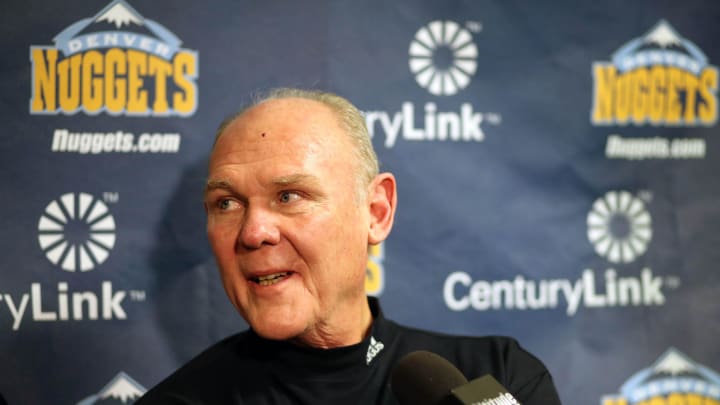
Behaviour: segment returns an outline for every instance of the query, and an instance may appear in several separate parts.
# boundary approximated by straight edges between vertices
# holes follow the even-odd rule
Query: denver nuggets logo
[[[90,115],[106,112],[112,115],[143,116],[191,116],[197,108],[197,85],[198,58],[196,52],[180,48],[182,42],[171,32],[157,22],[145,18],[123,0],[115,0],[93,17],[77,21],[58,34],[54,39],[55,46],[33,46],[30,50],[30,58],[32,65],[32,88],[30,106],[30,114],[75,114],[80,111]]]
[[[384,253],[384,245],[382,244],[370,246],[368,253],[368,259],[366,269],[365,290],[368,295],[377,296],[381,294],[384,287],[384,269],[383,265]]]
[[[676,349],[672,348],[664,353],[651,367],[641,370],[631,377],[620,389],[619,396],[607,396],[602,399],[602,405],[715,405],[720,403],[720,375],[712,370],[695,362]]]
[[[680,36],[666,21],[662,20],[644,36],[630,41],[613,54],[611,63],[597,62],[593,64],[594,91],[591,121],[597,125],[642,125],[649,124],[655,126],[708,126],[717,122],[717,109],[718,71],[716,67],[709,64],[706,56],[696,45]]]
[[[110,382],[103,387],[99,393],[89,396],[76,404],[78,405],[121,404],[129,404],[133,403],[147,391],[145,388],[124,372],[119,372]]]

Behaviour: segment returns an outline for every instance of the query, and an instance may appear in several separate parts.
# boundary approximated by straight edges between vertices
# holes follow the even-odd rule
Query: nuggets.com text
[[[53,136],[51,150],[55,152],[65,152],[85,154],[118,153],[179,153],[181,137],[179,133],[144,133],[137,136],[131,133],[122,131],[106,132],[71,132],[66,129],[55,129]]]

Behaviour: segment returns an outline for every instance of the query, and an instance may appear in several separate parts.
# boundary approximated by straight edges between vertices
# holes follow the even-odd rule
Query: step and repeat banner
[[[392,1],[286,1],[10,0],[0,6],[2,53],[0,72],[2,254],[0,260],[0,391],[9,404],[128,404],[208,345],[246,326],[225,298],[205,236],[202,197],[208,154],[217,124],[261,90],[283,86],[326,89],[347,97],[363,110],[384,170],[395,172],[399,185],[399,209],[393,233],[385,243],[371,250],[367,270],[367,292],[379,297],[387,316],[407,325],[463,335],[512,335],[549,366],[565,405],[720,404],[720,127],[718,123],[720,3],[713,1]]]

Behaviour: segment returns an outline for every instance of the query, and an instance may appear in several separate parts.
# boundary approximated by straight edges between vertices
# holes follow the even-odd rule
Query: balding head
[[[335,94],[313,90],[308,90],[292,88],[277,88],[269,91],[256,97],[254,101],[223,121],[216,131],[215,142],[224,134],[229,126],[248,112],[262,104],[275,100],[292,98],[303,99],[323,104],[332,112],[343,131],[343,135],[347,136],[352,148],[353,154],[356,158],[357,170],[356,182],[359,193],[363,195],[365,189],[379,173],[379,164],[377,156],[373,148],[363,115],[355,106],[346,99]]]

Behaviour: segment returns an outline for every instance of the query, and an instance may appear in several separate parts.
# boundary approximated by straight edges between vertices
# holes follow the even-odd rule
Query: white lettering
[[[142,49],[148,52],[150,52],[152,47],[152,41],[147,37],[142,36],[144,37],[141,37],[139,45],[140,49]]]
[[[606,302],[605,297],[601,295],[596,293],[595,286],[595,280],[593,272],[590,270],[585,270],[582,276],[584,287],[584,302],[585,306],[590,307],[606,307]]]
[[[71,53],[77,52],[78,51],[82,49],[82,43],[79,39],[74,39],[68,42],[68,47]]]
[[[455,285],[459,283],[466,287],[470,286],[472,282],[471,278],[467,273],[461,272],[454,272],[449,275],[444,284],[443,291],[444,298],[447,306],[454,311],[461,311],[467,309],[470,304],[470,299],[466,296],[460,299],[457,299],[455,293]],[[483,308],[475,308],[481,310]]]
[[[145,133],[136,138],[134,134],[121,131],[109,132],[84,132],[78,133],[70,132],[66,129],[56,129],[53,134],[51,149],[54,152],[70,152],[83,154],[120,153],[136,152],[143,153],[176,153],[180,151],[181,135],[177,133],[155,133],[151,134]]]
[[[661,290],[663,282],[662,278],[658,277],[654,277],[650,269],[648,268],[644,268],[641,273],[643,297],[644,304],[648,306],[653,305],[663,305],[665,302],[665,298]]]
[[[425,134],[423,130],[417,129],[414,127],[415,123],[414,114],[414,106],[411,102],[406,102],[402,104],[403,127],[403,137],[408,140],[422,140],[425,138]]]
[[[117,46],[118,44],[118,35],[115,33],[105,33],[103,37],[103,44],[106,46]]]
[[[165,44],[161,42],[157,42],[155,50],[154,53],[160,56],[162,56],[168,59],[172,56],[171,55],[169,47]]]
[[[471,305],[477,310],[486,310],[492,308],[492,290],[491,285],[487,282],[481,280],[473,283],[470,289],[470,297],[469,297]],[[468,284],[472,281],[468,275]]]
[[[658,137],[646,138],[623,138],[619,135],[613,134],[607,138],[605,153],[607,158],[616,159],[638,160],[649,159],[701,159],[706,157],[706,143],[704,139],[700,138],[680,138],[670,139]]]
[[[416,120],[415,105],[410,102],[403,102],[399,112],[391,113],[384,111],[369,111],[364,113],[367,128],[372,138],[375,134],[376,122],[385,135],[385,147],[390,148],[396,144],[399,135],[402,134],[402,138],[408,141],[472,141],[479,142],[485,140],[485,135],[481,127],[484,119],[484,114],[474,111],[472,104],[468,103],[461,104],[459,112],[438,112],[436,103],[429,102],[424,105],[424,117]]]
[[[13,319],[12,330],[17,331],[20,327],[29,304],[32,308],[32,320],[40,322],[61,321],[68,321],[72,319],[78,321],[85,319],[92,320],[99,320],[99,308],[102,312],[102,320],[124,320],[128,318],[122,303],[127,295],[127,291],[121,290],[114,291],[111,281],[104,281],[101,285],[101,300],[96,292],[88,291],[70,292],[68,282],[58,282],[57,287],[57,312],[47,308],[43,308],[43,290],[40,283],[32,283],[30,287],[30,293],[21,294],[19,302],[16,302],[10,294],[0,294],[0,301],[5,302]]]
[[[127,316],[121,305],[122,300],[124,299],[126,294],[125,291],[118,291],[113,293],[111,282],[103,282],[102,285],[103,309],[103,319],[113,319],[113,314],[116,319],[126,319]]]
[[[91,292],[77,292],[73,294],[73,320],[84,320],[83,303],[87,304],[87,309],[88,319],[93,320],[98,320],[98,300],[96,295]]]
[[[68,284],[64,282],[60,282],[62,283],[58,283],[58,312],[59,320],[68,320],[69,318],[68,314],[69,310],[68,305],[68,299],[67,294],[68,288]]]
[[[99,46],[98,40],[98,36],[95,34],[93,35],[88,35],[86,38],[86,46],[89,48],[95,48]]]
[[[604,273],[604,277],[596,280],[595,272],[590,269],[584,270],[580,278],[574,281],[565,279],[545,280],[527,280],[522,276],[517,276],[512,280],[500,280],[492,281],[480,280],[474,281],[468,273],[458,271],[452,273],[446,278],[443,288],[443,297],[448,308],[454,311],[463,311],[471,307],[477,311],[510,309],[527,310],[550,309],[558,307],[563,300],[566,305],[566,314],[573,317],[581,306],[588,308],[665,305],[666,300],[663,290],[663,278],[653,275],[649,268],[644,268],[639,277],[630,277],[618,278],[616,270],[608,268]],[[600,280],[604,281],[604,289],[596,283]]]
[[[483,114],[474,112],[471,104],[467,103],[463,103],[461,106],[461,110],[463,134],[463,139],[467,141],[471,140],[480,141],[484,140],[484,134],[480,127],[483,119]]]
[[[57,314],[54,312],[43,312],[42,307],[42,296],[41,287],[39,283],[31,283],[31,296],[33,316],[33,320],[38,321],[53,321],[57,320]]]
[[[18,330],[27,307],[28,302],[29,298],[28,294],[23,294],[20,301],[20,305],[16,306],[12,298],[9,294],[5,294],[4,297],[8,307],[12,315],[13,319],[13,330]]]
[[[131,47],[137,39],[137,35],[129,34],[124,34],[122,35],[123,41],[123,43],[129,47]]]

